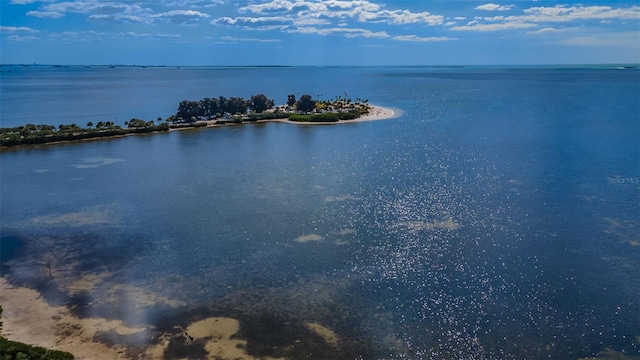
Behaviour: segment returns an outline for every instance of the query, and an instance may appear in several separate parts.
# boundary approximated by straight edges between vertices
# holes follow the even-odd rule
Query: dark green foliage
[[[231,123],[238,124],[242,123],[243,121],[242,117],[237,115],[235,116],[233,116],[229,122]]]
[[[128,122],[128,129],[123,129],[110,121],[104,122],[98,122],[95,129],[89,128],[81,128],[74,124],[70,125],[60,125],[56,131],[56,127],[47,125],[40,125],[36,126],[31,124],[14,128],[0,128],[0,146],[10,146],[21,145],[42,144],[60,141],[79,140],[95,138],[109,137],[134,133],[140,133],[169,130],[169,125],[165,123],[156,126],[153,121],[146,122],[139,119],[132,119]]]
[[[215,117],[217,116],[215,115],[221,111],[220,102],[215,98],[205,98],[199,102],[202,110],[202,116],[206,116],[204,117],[211,118]]]
[[[129,128],[139,128],[144,127],[146,126],[146,122],[144,120],[138,119],[132,118],[134,119],[129,120],[128,125]]]
[[[312,115],[310,121],[313,122],[335,122],[339,121],[339,118],[337,114],[331,113],[325,113],[321,114],[316,114]]]
[[[289,120],[299,122],[338,122],[340,119],[337,113],[324,113],[322,114],[305,114],[307,115],[299,114],[293,114],[289,116]]]
[[[284,119],[288,118],[291,114],[279,111],[275,111],[273,112],[269,112],[257,113],[253,112],[248,115],[249,121],[265,120],[280,119]]]
[[[309,122],[311,118],[311,115],[293,114],[292,113],[289,117],[289,120],[299,122]]]
[[[228,99],[223,110],[231,114],[242,114],[246,112],[248,106],[248,102],[244,99],[235,97],[230,97],[232,98]]]
[[[359,111],[352,110],[354,111],[344,112],[339,112],[335,114],[338,116],[339,120],[350,120],[358,118],[362,115],[361,114]]]
[[[306,94],[302,95],[296,104],[297,110],[303,112],[310,112],[314,110],[315,106],[315,102],[310,95]]]
[[[268,99],[264,94],[252,95],[249,105],[249,108],[257,113],[261,113],[269,109],[273,108],[274,104],[274,100]]]
[[[1,336],[0,337],[0,360],[12,360],[16,359],[33,360],[68,360],[75,359],[73,355],[67,352],[51,350],[8,340]],[[2,308],[0,305],[0,317],[2,313]],[[0,331],[2,328],[2,324],[0,321]]]
[[[45,348],[33,346],[8,340],[0,336],[0,360],[11,360],[15,359],[36,360],[63,360],[74,359],[73,355],[67,352],[58,351],[45,349]]]
[[[184,119],[189,119],[193,116],[201,116],[204,114],[204,110],[201,105],[201,102],[184,100],[180,102],[176,116],[181,117]]]
[[[288,94],[287,105],[290,107],[294,106],[296,103],[296,96],[294,94],[290,94],[289,96]]]
[[[249,106],[250,102],[242,98],[232,97],[228,99],[222,96],[218,97],[218,105],[217,112],[228,113],[233,115],[236,114],[244,114]]]

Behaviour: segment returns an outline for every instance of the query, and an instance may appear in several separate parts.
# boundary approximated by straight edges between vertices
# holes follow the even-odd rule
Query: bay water
[[[113,121],[121,125],[131,117],[153,120],[175,114],[179,101],[221,96],[249,97],[260,92],[283,104],[288,94],[369,99],[372,104],[396,109],[394,119],[325,126],[262,123],[100,140],[3,149],[0,155],[0,230],[2,237],[2,271],[13,283],[39,289],[50,303],[70,305],[79,316],[118,319],[152,329],[139,336],[104,334],[102,340],[140,349],[172,329],[211,316],[238,318],[249,353],[262,356],[292,356],[316,358],[578,359],[606,352],[640,356],[640,77],[638,69],[522,67],[260,68],[86,67],[3,66],[0,85],[0,125],[61,124]],[[320,324],[336,333],[338,344],[327,344],[304,327],[311,322]]]

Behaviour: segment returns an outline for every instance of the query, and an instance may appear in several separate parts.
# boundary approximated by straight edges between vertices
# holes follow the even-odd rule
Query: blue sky
[[[336,0],[114,0],[0,0],[1,28],[0,62],[5,63],[181,65],[483,65],[542,64],[640,63],[640,1],[546,1],[542,0],[486,1],[426,0],[422,1],[374,0],[341,1]]]

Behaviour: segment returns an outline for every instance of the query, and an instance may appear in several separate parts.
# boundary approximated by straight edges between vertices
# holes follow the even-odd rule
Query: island
[[[83,127],[76,124],[44,125],[29,124],[11,128],[0,128],[0,148],[24,145],[29,145],[118,137],[127,135],[221,126],[229,124],[237,124],[273,121],[301,124],[331,124],[392,118],[395,112],[391,109],[370,105],[367,99],[342,97],[338,96],[329,100],[314,100],[311,95],[305,94],[298,98],[293,94],[288,95],[285,105],[275,106],[275,101],[262,94],[256,94],[247,99],[236,97],[227,98],[223,96],[202,99],[198,101],[184,100],[180,102],[176,113],[166,118],[158,117],[155,121],[133,118],[125,122],[123,127],[110,121],[89,122]]]

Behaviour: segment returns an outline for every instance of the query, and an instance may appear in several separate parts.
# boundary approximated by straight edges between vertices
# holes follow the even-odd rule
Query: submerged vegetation
[[[334,123],[340,121],[355,119],[369,113],[370,107],[367,100],[345,98],[339,97],[332,100],[315,100],[307,93],[296,100],[295,94],[288,95],[287,104],[275,107],[275,101],[262,94],[257,94],[248,99],[232,97],[205,98],[199,101],[184,100],[180,102],[176,114],[169,116],[164,120],[159,116],[156,121],[133,118],[125,122],[123,127],[110,121],[96,123],[88,122],[84,128],[75,124],[54,126],[29,124],[11,128],[0,128],[0,147],[14,146],[110,137],[142,133],[161,132],[181,128],[194,128],[231,123],[233,124],[263,120],[286,119],[296,122],[323,123]]]

